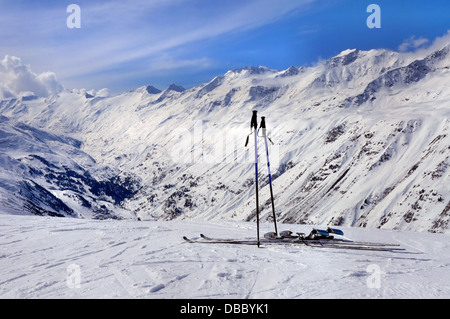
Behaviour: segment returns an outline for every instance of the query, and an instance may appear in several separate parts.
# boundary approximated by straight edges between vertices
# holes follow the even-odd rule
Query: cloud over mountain
[[[6,55],[1,62],[0,67],[0,97],[4,98],[34,95],[41,97],[45,97],[60,92],[63,88],[62,84],[57,80],[56,75],[52,72],[45,72],[38,74],[32,72],[30,66],[22,62],[21,58],[14,56]]]

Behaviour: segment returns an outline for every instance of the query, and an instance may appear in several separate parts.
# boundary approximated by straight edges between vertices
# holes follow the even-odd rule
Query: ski
[[[205,240],[191,239],[185,236],[183,236],[183,238],[186,242],[190,243],[194,243],[215,244],[233,244],[254,245],[259,245],[259,241],[255,240],[238,240],[240,239],[232,240],[234,239],[222,240],[218,239],[218,240],[210,238],[207,240]]]
[[[210,241],[218,241],[222,242],[233,241],[250,241],[254,239],[249,238],[238,239],[228,238],[215,238],[209,237],[203,234],[199,234],[201,235],[199,236],[205,240]]]
[[[337,238],[330,234],[335,234],[341,236],[345,235],[342,230],[331,228],[327,228],[327,230],[313,228],[309,235],[305,237],[305,233],[295,233],[298,235],[296,236],[290,231],[283,231],[280,233],[280,237],[287,238],[302,238],[305,240],[320,240],[321,242],[338,243],[344,243],[348,245],[358,245],[375,246],[398,247],[401,245],[397,244],[376,242],[372,242],[354,241],[349,239],[341,238]]]
[[[370,242],[354,241],[343,239],[314,239],[306,237],[290,235],[290,237],[269,237],[265,236],[263,241],[260,241],[265,243],[269,242],[282,243],[303,243],[307,245],[309,244],[326,245],[364,246],[371,247],[401,247],[398,244]],[[251,241],[253,239],[246,238],[242,239],[224,238],[215,238],[209,237],[203,234],[199,234],[201,238],[207,241],[222,242],[220,243],[232,241],[231,242]],[[293,233],[289,231],[284,231],[279,234],[286,232]]]
[[[277,240],[260,239],[259,241],[250,239],[232,239],[224,240],[209,238],[205,236],[200,239],[191,239],[183,235],[183,239],[188,243],[211,244],[223,244],[246,245],[258,245],[262,244],[271,245],[304,245],[309,247],[342,249],[355,250],[382,251],[389,251],[391,252],[405,250],[401,248],[391,247],[377,246],[355,245],[349,245],[345,243],[333,243],[322,241],[295,240],[275,239]]]
[[[331,233],[343,236],[344,234],[344,232],[343,231],[339,229],[333,228],[328,227],[326,231],[329,233]]]

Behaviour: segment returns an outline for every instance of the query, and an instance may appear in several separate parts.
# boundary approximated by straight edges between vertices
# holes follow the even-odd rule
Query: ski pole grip
[[[265,116],[261,117],[261,122],[260,127],[262,130],[262,136],[266,136],[266,130],[265,117],[263,117]]]
[[[253,113],[251,121],[251,128],[255,128],[253,129],[257,130],[257,111],[253,111]]]

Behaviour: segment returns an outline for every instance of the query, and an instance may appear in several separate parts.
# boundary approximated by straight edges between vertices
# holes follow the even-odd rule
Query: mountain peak
[[[356,60],[360,51],[357,49],[349,49],[341,52],[341,53],[334,57],[329,60],[328,63],[330,67],[343,66],[350,64]]]
[[[162,91],[155,87],[151,85],[147,85],[140,87],[134,90],[139,93],[157,94],[161,93]]]
[[[356,49],[348,49],[344,50],[335,57],[338,57],[345,56],[350,54],[359,52],[359,50],[355,48]]]
[[[231,71],[231,72],[236,73],[241,73],[245,71],[250,75],[253,75],[262,74],[273,70],[265,66],[257,66],[259,67],[251,66],[245,66],[241,68],[236,68]]]
[[[176,83],[171,83],[173,84],[170,84],[168,88],[164,91],[172,91],[181,92],[185,91],[185,88],[181,86],[174,84]]]
[[[306,68],[302,67],[290,66],[289,68],[281,72],[277,77],[284,77],[297,75],[302,72],[304,72],[304,69]]]
[[[431,62],[444,61],[449,58],[450,48],[450,44],[447,44],[441,48],[429,54],[425,59],[427,62]]]
[[[161,90],[158,89],[151,85],[147,85],[146,87],[145,85],[145,91],[150,94],[156,94],[161,93]]]

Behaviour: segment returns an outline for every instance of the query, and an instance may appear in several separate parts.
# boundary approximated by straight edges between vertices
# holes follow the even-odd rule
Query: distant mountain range
[[[159,220],[184,219],[255,220],[253,146],[243,147],[250,130],[250,120],[253,109],[266,118],[268,134],[274,143],[270,148],[276,211],[280,222],[395,229],[449,233],[450,214],[450,128],[450,44],[431,52],[409,54],[383,50],[347,50],[332,58],[310,67],[293,67],[280,71],[261,66],[232,70],[190,90],[174,84],[162,91],[150,85],[112,97],[68,90],[42,97],[33,92],[17,96],[4,97],[0,102],[0,208],[4,212],[85,218],[135,218]],[[261,138],[259,145],[260,205],[261,219],[271,221],[271,211],[264,144]]]

